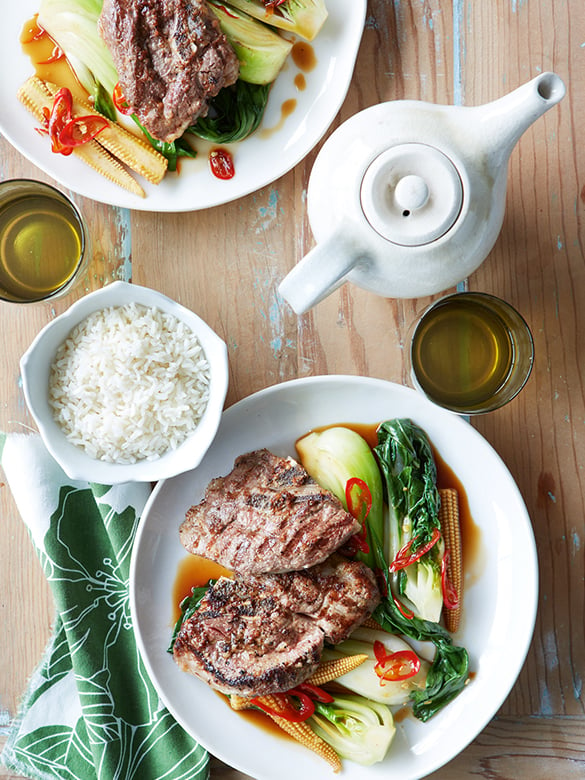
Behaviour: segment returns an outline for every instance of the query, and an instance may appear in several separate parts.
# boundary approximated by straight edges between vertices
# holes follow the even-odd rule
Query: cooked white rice
[[[56,354],[51,370],[49,385],[49,402],[56,420],[70,441],[94,458],[109,462],[130,463],[145,459],[152,460],[177,447],[195,430],[207,405],[209,394],[209,366],[197,336],[189,327],[172,315],[155,308],[131,303],[118,307],[110,307],[94,313],[73,329]]]

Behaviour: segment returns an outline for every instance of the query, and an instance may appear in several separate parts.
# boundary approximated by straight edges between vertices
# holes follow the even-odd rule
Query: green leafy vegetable
[[[386,706],[357,695],[340,696],[336,695],[333,702],[328,704],[315,702],[315,713],[309,718],[308,722],[318,736],[330,744],[341,757],[347,758],[365,766],[369,766],[384,759],[395,734],[395,729],[391,712]]]
[[[195,125],[189,128],[189,132],[215,143],[226,143],[242,140],[256,130],[262,119],[268,98],[270,85],[255,85],[239,80],[233,86],[222,89],[216,97],[211,101],[208,116],[199,118]]]
[[[469,660],[467,651],[463,647],[453,646],[450,634],[440,624],[415,617],[409,618],[403,614],[394,601],[390,588],[390,575],[380,539],[374,536],[373,541],[377,568],[380,576],[386,584],[386,591],[381,602],[374,612],[373,616],[383,628],[391,633],[398,633],[415,640],[432,642],[436,649],[435,658],[427,674],[427,681],[424,690],[411,692],[411,699],[415,716],[425,722],[458,695],[466,684],[469,671]]]
[[[118,117],[116,108],[113,101],[112,97],[99,82],[97,82],[93,93],[94,101],[94,108],[115,123]]]
[[[167,651],[172,654],[175,641],[183,623],[191,617],[197,611],[202,600],[206,594],[209,588],[215,581],[211,579],[206,586],[194,587],[190,596],[185,597],[180,604],[181,614],[174,627],[171,640]]]
[[[350,479],[355,478],[363,480],[369,489],[371,500],[371,506],[366,521],[368,552],[359,552],[357,556],[373,568],[375,559],[372,550],[371,537],[372,532],[381,537],[383,533],[384,515],[383,486],[376,460],[366,440],[356,432],[341,425],[318,432],[312,432],[298,441],[296,446],[303,466],[318,484],[332,492],[342,503],[347,511],[346,486]]]
[[[178,138],[171,142],[162,141],[153,137],[141,123],[135,114],[131,114],[131,117],[144,134],[153,148],[165,157],[168,161],[168,171],[177,171],[177,161],[179,157],[195,158],[197,153],[183,137]]]
[[[378,430],[378,445],[375,449],[384,478],[390,515],[389,524],[387,560],[392,574],[391,583],[393,591],[400,597],[405,596],[414,607],[416,614],[422,618],[436,623],[440,618],[443,604],[441,577],[441,563],[444,547],[440,535],[440,525],[438,517],[440,498],[436,483],[436,468],[430,444],[424,431],[409,420],[395,419],[383,423]]]
[[[268,27],[250,16],[217,0],[208,0],[209,8],[217,17],[222,31],[226,36],[240,63],[239,79],[256,84],[269,84],[275,80],[292,48],[292,44]]]
[[[275,27],[295,33],[308,40],[313,40],[321,28],[328,15],[324,0],[285,0],[279,3],[268,0],[229,0],[231,5]]]

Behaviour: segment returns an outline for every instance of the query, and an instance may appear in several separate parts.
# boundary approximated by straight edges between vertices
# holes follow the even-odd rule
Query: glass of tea
[[[506,302],[489,294],[477,292],[463,292],[449,295],[437,300],[425,310],[414,325],[410,345],[410,371],[413,385],[433,402],[456,413],[470,415],[487,412],[499,408],[514,398],[524,386],[530,375],[534,359],[534,345],[531,331],[522,316]]]
[[[85,266],[88,253],[88,243],[87,234],[81,214],[73,202],[64,194],[49,184],[27,179],[14,179],[0,182],[0,300],[19,303],[29,303],[43,301],[63,294],[69,291]]]

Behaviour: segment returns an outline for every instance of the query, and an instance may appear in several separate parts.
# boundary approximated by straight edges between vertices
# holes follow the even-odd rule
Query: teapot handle
[[[321,301],[346,281],[346,277],[365,254],[352,237],[347,234],[346,229],[339,229],[329,237],[315,246],[289,273],[280,284],[278,290],[280,294],[291,306],[297,315],[304,313]]]

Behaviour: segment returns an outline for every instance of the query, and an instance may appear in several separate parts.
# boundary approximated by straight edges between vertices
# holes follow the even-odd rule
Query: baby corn
[[[383,630],[382,626],[371,616],[365,619],[361,625],[362,627],[377,630]]]
[[[240,711],[248,709],[253,708],[250,697],[245,697],[237,694],[233,694],[229,696],[229,702],[232,709],[236,711]]]
[[[152,183],[157,185],[162,180],[167,170],[168,162],[165,157],[155,150],[152,146],[121,126],[107,119],[109,125],[99,133],[95,140],[123,163]],[[88,103],[73,98],[73,115],[88,115],[103,116]],[[47,87],[55,95],[58,87],[47,82]]]
[[[457,597],[457,606],[452,609],[444,609],[444,618],[447,629],[451,632],[455,632],[459,626],[462,609],[463,587],[461,532],[460,528],[458,502],[458,495],[456,489],[439,489],[441,501],[439,515],[440,524],[446,548],[449,552],[449,563],[447,567],[447,573],[449,580],[453,586]]]
[[[268,712],[266,714],[283,730],[300,743],[314,752],[330,764],[335,772],[341,771],[341,762],[339,756],[333,748],[313,731],[307,722],[293,722]],[[356,654],[356,655],[321,662],[319,666],[312,676],[307,679],[307,683],[317,686],[330,682],[358,667],[368,659],[367,654]],[[234,694],[229,697],[230,706],[237,711],[248,709],[254,706],[251,698]],[[265,695],[256,698],[256,701],[278,712],[282,703],[276,695]]]
[[[341,761],[335,750],[312,730],[310,726],[305,722],[292,722],[280,717],[274,715],[270,715],[276,724],[301,744],[308,748],[326,761],[333,769],[335,773],[341,771]],[[264,702],[269,706],[278,707],[278,700],[270,696],[262,697]]]
[[[358,654],[351,656],[347,656],[342,658],[322,661],[317,669],[312,676],[308,678],[307,682],[313,685],[319,686],[332,681],[355,669],[369,659],[366,654]]]
[[[108,125],[96,138],[72,149],[74,154],[109,180],[141,197],[145,195],[142,188],[124,167],[123,163],[154,184],[158,184],[165,174],[168,165],[167,160],[144,141],[117,124],[106,119]],[[33,75],[22,85],[17,94],[18,99],[43,125],[45,121],[44,109],[51,110],[58,87],[50,82],[45,82]],[[86,103],[74,99],[73,104],[73,116],[88,115],[103,116]]]
[[[292,722],[286,719],[267,712],[266,714],[283,730],[301,744],[314,752],[330,764],[336,773],[341,769],[341,761],[335,750],[317,735],[306,722]],[[242,696],[236,694],[229,697],[230,705],[236,711],[246,710],[255,707],[251,698]],[[282,705],[277,696],[273,695],[256,696],[256,701],[278,711]]]

